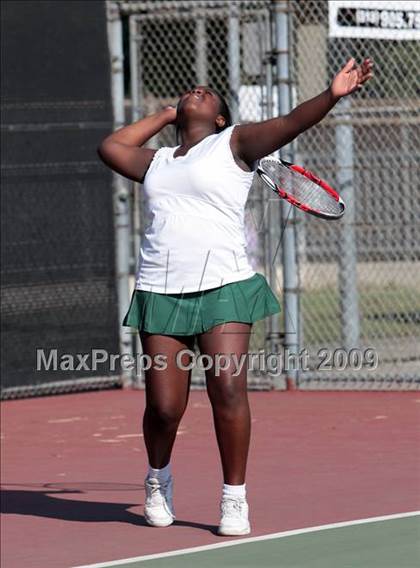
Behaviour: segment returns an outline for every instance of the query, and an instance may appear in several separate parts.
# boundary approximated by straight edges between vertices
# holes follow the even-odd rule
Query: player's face
[[[186,113],[190,116],[196,116],[208,121],[214,121],[219,114],[220,104],[219,97],[213,90],[206,86],[196,86],[182,94],[179,100],[177,108],[178,114]]]

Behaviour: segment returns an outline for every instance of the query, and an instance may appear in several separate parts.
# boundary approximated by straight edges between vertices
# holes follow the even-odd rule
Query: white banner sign
[[[369,0],[332,0],[328,2],[329,8],[329,37],[405,40],[420,40],[420,1],[399,0],[395,1]]]

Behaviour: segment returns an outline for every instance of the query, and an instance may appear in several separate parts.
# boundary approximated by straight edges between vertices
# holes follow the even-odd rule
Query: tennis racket
[[[257,172],[266,185],[280,197],[302,210],[318,217],[329,220],[338,219],[344,214],[345,205],[339,194],[328,184],[303,167],[276,158],[266,157],[258,161]]]

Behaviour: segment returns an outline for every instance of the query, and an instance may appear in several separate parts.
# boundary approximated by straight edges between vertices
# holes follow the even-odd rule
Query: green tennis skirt
[[[151,333],[167,335],[194,335],[205,332],[214,326],[230,321],[251,323],[281,311],[280,305],[263,274],[257,273],[250,278],[237,282],[229,283],[213,289],[189,293],[169,294],[157,293],[141,290],[134,290],[129,309],[123,321],[123,326],[132,327]]]

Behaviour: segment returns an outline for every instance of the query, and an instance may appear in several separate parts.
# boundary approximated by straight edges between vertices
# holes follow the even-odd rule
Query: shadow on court
[[[59,498],[65,495],[74,495],[74,489],[46,492],[35,488],[30,491],[1,488],[1,514],[25,515],[80,522],[115,522],[128,523],[138,526],[144,526],[150,528],[143,515],[131,513],[129,509],[144,503],[121,503],[117,504]],[[216,534],[218,525],[209,525],[187,521],[176,520],[173,526],[182,526],[200,529]],[[143,485],[138,485],[138,490],[143,491]],[[82,489],[79,494],[85,494]],[[14,485],[9,483],[8,488]]]

